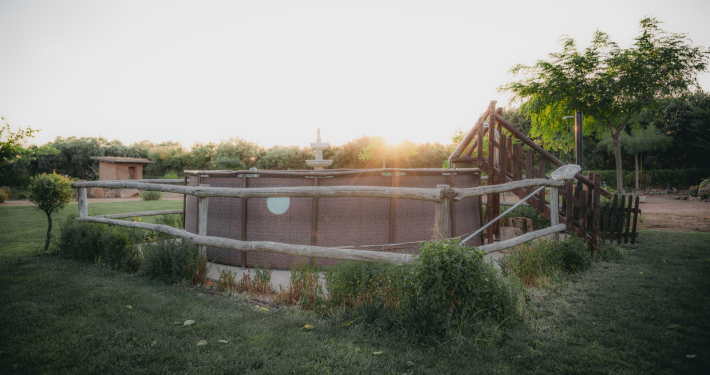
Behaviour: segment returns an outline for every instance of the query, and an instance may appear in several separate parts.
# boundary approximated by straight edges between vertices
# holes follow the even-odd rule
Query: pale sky
[[[216,142],[234,135],[269,147],[275,144],[305,146],[316,139],[316,128],[320,126],[323,140],[337,145],[363,135],[382,135],[394,141],[405,137],[414,142],[447,142],[457,126],[468,130],[492,99],[507,106],[507,97],[496,89],[515,78],[507,73],[517,63],[531,64],[560,49],[558,39],[565,34],[577,39],[579,46],[585,48],[597,28],[626,48],[638,34],[638,21],[645,16],[657,16],[666,32],[688,33],[695,45],[710,46],[710,1],[689,0],[665,1],[488,1],[295,1],[27,1],[0,0],[0,116],[5,116],[13,128],[43,129],[31,143],[44,144],[57,136],[102,137],[130,143],[146,139],[156,143],[174,139],[189,148],[196,142]],[[699,77],[704,90],[710,90],[710,73]]]

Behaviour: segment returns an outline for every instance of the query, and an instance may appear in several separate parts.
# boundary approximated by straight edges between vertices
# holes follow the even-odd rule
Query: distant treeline
[[[270,170],[310,169],[304,161],[315,157],[312,149],[295,146],[275,146],[267,148],[236,136],[218,143],[197,143],[188,150],[179,143],[171,141],[158,144],[144,141],[127,146],[117,140],[109,141],[104,138],[59,137],[46,145],[57,150],[54,154],[39,154],[34,157],[17,158],[0,166],[0,186],[27,186],[30,176],[53,171],[73,177],[90,180],[98,178],[98,163],[90,160],[90,156],[116,156],[146,158],[156,163],[145,166],[144,175],[161,176],[169,172],[179,173],[189,169],[225,169],[238,170],[253,167]],[[693,183],[696,172],[710,168],[710,93],[700,92],[684,97],[661,100],[654,110],[638,114],[632,126],[646,128],[651,125],[673,139],[671,145],[665,148],[657,148],[639,155],[641,170],[664,170],[695,169],[695,172],[681,176],[652,174],[654,183],[668,185]],[[387,167],[416,168],[441,167],[462,137],[465,131],[459,130],[452,136],[450,144],[424,143],[416,144],[416,154],[412,156],[387,155]],[[362,161],[358,157],[374,138],[363,136],[341,145],[332,145],[323,152],[324,159],[333,160],[332,169],[342,168],[355,169],[382,167],[381,160]],[[592,134],[584,138],[584,170],[614,170],[614,155],[601,142],[605,134]],[[513,109],[504,112],[504,117],[521,132],[528,135],[531,126],[530,119]],[[566,163],[575,163],[574,150],[549,147],[548,151]],[[635,156],[624,154],[623,167],[626,172],[634,170]],[[609,185],[615,177],[607,176]],[[555,167],[550,163],[547,170],[551,170]]]

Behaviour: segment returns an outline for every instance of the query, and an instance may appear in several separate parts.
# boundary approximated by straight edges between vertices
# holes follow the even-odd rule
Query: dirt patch
[[[710,232],[710,203],[706,202],[683,201],[675,199],[678,195],[661,195],[659,196],[647,196],[645,203],[640,204],[640,208],[642,213],[643,222],[638,224],[641,229],[648,229],[666,231],[671,231],[694,232],[698,231],[705,232]]]

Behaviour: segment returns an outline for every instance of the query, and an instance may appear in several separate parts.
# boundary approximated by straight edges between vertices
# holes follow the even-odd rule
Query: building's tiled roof
[[[154,162],[144,158],[119,157],[106,157],[100,156],[102,157],[90,157],[91,160],[114,163],[125,163],[146,164],[154,164]]]

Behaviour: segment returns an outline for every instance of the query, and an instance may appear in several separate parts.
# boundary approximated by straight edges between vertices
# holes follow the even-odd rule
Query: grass
[[[454,343],[426,346],[409,341],[400,334],[377,330],[378,326],[319,319],[315,314],[284,307],[272,312],[259,311],[239,297],[210,297],[183,287],[163,285],[136,275],[127,275],[96,266],[43,255],[7,256],[0,266],[0,373],[141,373],[376,374],[546,373],[581,374],[703,374],[710,373],[710,276],[710,234],[642,231],[637,247],[631,249],[625,259],[612,263],[596,263],[591,270],[577,274],[548,290],[530,289],[527,320],[492,342],[482,342],[478,346],[459,348]],[[138,208],[116,208],[116,213],[148,209],[143,205]],[[190,319],[197,321],[191,327],[174,324]],[[207,346],[197,346],[198,340],[207,340]],[[303,328],[306,323],[316,327],[310,331]]]
[[[47,226],[46,214],[35,209],[35,206],[8,206],[0,208],[0,252],[0,262],[4,262],[19,256],[31,254],[42,250],[46,236]],[[172,201],[156,201],[100,202],[89,204],[89,216],[122,213],[173,209],[182,209],[182,201],[170,200]],[[60,221],[64,219],[71,212],[77,213],[77,203],[67,205],[62,211],[52,215],[53,223],[53,235],[58,233]],[[156,217],[143,217],[142,221],[154,223]]]

